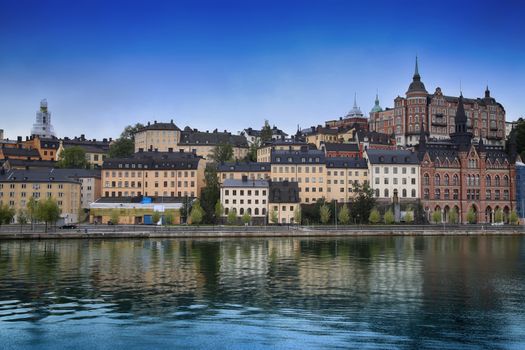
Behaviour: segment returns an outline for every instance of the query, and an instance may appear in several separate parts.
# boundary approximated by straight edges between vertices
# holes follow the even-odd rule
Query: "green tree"
[[[412,211],[408,211],[405,213],[404,220],[405,222],[410,224],[414,222],[414,216]]]
[[[158,225],[159,221],[161,220],[162,216],[161,212],[155,211],[152,214],[152,221],[153,225]]]
[[[434,222],[436,224],[441,223],[442,219],[442,217],[441,210],[435,210],[432,214],[432,222]]]
[[[1,204],[0,207],[0,226],[3,224],[10,224],[13,219],[15,215],[15,210],[6,204]]]
[[[498,208],[495,213],[494,217],[494,221],[497,223],[499,223],[503,222],[504,217],[503,212],[501,209],[502,208]]]
[[[202,223],[203,222],[204,214],[203,208],[201,207],[200,202],[199,200],[196,200],[192,207],[190,214],[190,218],[192,226],[193,225],[198,225]]]
[[[381,220],[381,216],[379,212],[376,208],[373,208],[370,212],[368,219],[369,223],[374,224],[378,224]]]
[[[509,219],[510,224],[515,225],[517,225],[519,221],[519,218],[517,213],[514,209],[510,214]]]
[[[124,138],[120,138],[111,143],[108,154],[109,158],[122,158],[131,157],[134,153],[134,141],[130,139]]]
[[[393,213],[392,209],[389,209],[385,212],[384,217],[384,223],[388,225],[392,225],[395,221],[394,213]]]
[[[233,209],[229,211],[227,217],[227,224],[230,225],[236,225],[237,223],[237,215],[235,211]]]
[[[27,214],[31,224],[31,229],[33,229],[33,227],[36,217],[37,202],[35,198],[32,196],[28,201],[26,205]]]
[[[330,220],[331,215],[331,211],[328,205],[327,204],[323,204],[320,208],[320,220],[322,224],[327,224]]]
[[[366,183],[362,185],[356,184],[355,183],[353,191],[355,195],[352,207],[351,214],[353,219],[357,222],[361,223],[366,221],[370,216],[372,210],[376,204],[376,200],[374,196],[373,189]],[[376,221],[379,222],[380,220]]]
[[[261,144],[263,144],[268,141],[271,141],[272,139],[272,128],[271,128],[268,120],[265,120],[263,128],[261,130],[261,135],[260,140],[261,138]]]
[[[28,220],[28,217],[27,210],[23,208],[20,208],[17,212],[17,221],[22,225],[23,225],[27,224]]]
[[[301,206],[299,205],[297,205],[296,209],[294,211],[294,222],[298,225],[300,225],[302,221],[302,215]]]
[[[471,224],[475,224],[477,220],[476,214],[473,208],[472,207],[468,209],[467,216],[467,222]]]
[[[458,221],[458,214],[456,208],[451,208],[448,215],[448,222],[451,224],[456,224]]]
[[[216,222],[219,222],[224,212],[224,210],[223,206],[220,201],[221,200],[218,200],[215,205],[215,218]]]
[[[113,225],[117,225],[119,224],[120,214],[119,210],[113,209],[110,214],[110,221]]]
[[[350,212],[347,205],[345,203],[341,208],[338,214],[338,219],[340,224],[345,225],[349,224],[350,220]]]
[[[57,202],[54,198],[49,197],[44,200],[40,200],[37,205],[36,212],[36,218],[37,220],[45,222],[45,232],[47,232],[49,224],[53,224],[57,222],[60,217],[60,209]]]
[[[175,220],[175,216],[173,212],[174,211],[169,211],[167,212],[166,212],[164,217],[166,225],[173,225]]]
[[[250,145],[249,150],[246,156],[245,160],[249,162],[257,162],[257,151],[260,145],[259,141],[257,140],[252,144]]]
[[[270,219],[271,223],[276,224],[278,223],[278,215],[277,211],[272,209],[270,212]]]
[[[215,215],[217,202],[220,202],[220,185],[219,183],[216,164],[208,164],[205,169],[205,187],[201,190],[200,204],[204,212],[204,223],[211,223],[216,222],[220,218]]]
[[[227,143],[220,143],[212,150],[211,159],[216,163],[220,163],[227,162],[233,160],[233,148],[231,144]]]
[[[250,223],[251,219],[251,215],[247,212],[246,212],[242,215],[241,219],[242,221],[245,225]]]
[[[135,125],[129,125],[125,127],[120,136],[120,139],[127,139],[133,141],[136,133],[138,131],[142,128],[144,127],[144,125],[140,123],[136,123]]]
[[[59,159],[57,166],[61,168],[73,168],[82,169],[89,168],[90,164],[86,159],[86,153],[84,149],[79,146],[73,146],[64,149],[60,154]]]

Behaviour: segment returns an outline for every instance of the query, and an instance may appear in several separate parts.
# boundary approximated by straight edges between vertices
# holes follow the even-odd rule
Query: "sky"
[[[173,120],[180,127],[190,126],[201,130],[226,129],[236,132],[248,127],[260,128],[266,119],[288,132],[342,117],[351,109],[355,93],[358,105],[368,115],[378,91],[381,107],[392,107],[394,97],[405,94],[413,75],[415,56],[419,56],[419,70],[428,92],[433,92],[438,85],[446,95],[458,95],[461,88],[465,97],[482,97],[487,84],[492,94],[505,108],[507,121],[525,115],[524,81],[525,77],[525,1],[371,1],[329,0],[311,1],[233,0],[215,1],[193,0],[184,1],[16,0],[0,0],[0,127],[10,139],[29,135],[41,99],[47,98],[55,131],[59,137],[85,135],[89,138],[117,137],[125,126],[139,122]]]

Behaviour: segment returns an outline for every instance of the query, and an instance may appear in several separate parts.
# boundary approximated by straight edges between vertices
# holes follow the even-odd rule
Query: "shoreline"
[[[254,229],[252,227],[231,229],[222,227],[210,229],[206,227],[171,230],[135,230],[115,231],[79,230],[48,232],[0,232],[0,241],[7,240],[33,240],[56,239],[114,239],[179,238],[189,239],[208,238],[257,238],[280,237],[284,238],[303,237],[357,237],[380,236],[453,236],[508,236],[525,235],[525,229],[520,226],[500,228],[496,229],[492,227],[456,227],[447,229],[434,227],[411,229],[407,227],[380,227],[356,229],[355,227],[350,229],[325,228],[319,227],[312,228],[308,227],[288,227],[284,226],[261,230],[260,228]]]

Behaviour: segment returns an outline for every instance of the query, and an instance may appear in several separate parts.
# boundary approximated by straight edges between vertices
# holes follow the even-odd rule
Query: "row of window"
[[[131,182],[127,181],[105,181],[104,186],[106,188],[123,188],[121,187],[128,188],[136,188],[134,187],[141,188],[142,184],[139,180],[138,182],[132,181]],[[177,186],[181,188],[184,184],[184,187],[195,187],[195,181],[177,181]],[[167,188],[169,183],[173,187],[175,187],[175,181],[167,182],[169,181],[164,181],[162,185]],[[154,187],[157,188],[160,186],[159,182],[154,182]],[[148,182],[145,182],[145,187],[148,187]]]
[[[408,193],[407,189],[402,189],[401,194],[401,198],[408,198]],[[383,193],[383,197],[388,198],[390,197],[390,193],[389,189],[384,189]],[[416,198],[416,190],[414,189],[412,189],[410,193],[411,193],[411,198]],[[375,189],[374,192],[375,197],[380,197],[380,191],[379,189]],[[393,196],[398,195],[398,191],[396,188],[392,193]]]
[[[266,215],[266,208],[262,208],[260,211],[259,208],[254,208],[253,213],[253,215],[257,216],[260,215]],[[252,208],[248,207],[249,208],[240,208],[239,211],[239,215],[244,215],[245,211],[246,212],[251,215],[252,215]],[[226,215],[228,215],[230,211],[236,212],[238,211],[234,208],[228,209],[230,208],[225,208],[224,213]]]
[[[467,200],[480,200],[480,189],[467,189]],[[485,200],[501,200],[501,191],[495,189],[493,198],[491,190],[486,190]],[[441,193],[442,193],[440,189],[435,189],[434,194],[434,199],[438,200],[442,199]],[[444,189],[443,194],[443,199],[446,200],[450,199],[450,189]],[[459,199],[459,189],[454,189],[452,193],[452,199],[457,200]],[[425,187],[423,198],[428,200],[430,197],[429,189]],[[503,200],[509,200],[509,191],[504,189],[503,194]]]
[[[59,187],[57,188],[59,189],[63,189],[64,185],[63,184],[53,184],[49,183],[44,186],[48,188],[46,189],[53,189],[54,187],[54,185]],[[31,186],[33,190],[38,190],[41,188],[41,184],[37,183],[36,183]],[[10,189],[15,189],[17,184],[13,183],[10,183],[9,186]],[[22,189],[26,189],[27,187],[27,183],[21,183],[20,186]],[[4,184],[1,184],[0,182],[0,189],[2,189],[4,188]],[[42,187],[44,187],[43,185],[42,183]]]
[[[406,185],[407,185],[407,178],[403,177],[402,179],[401,177],[401,184]],[[380,178],[376,176],[374,184],[377,185],[381,184],[380,183]],[[389,178],[383,178],[383,181],[384,185],[389,185]],[[415,178],[411,178],[410,180],[410,184],[412,185],[416,185],[416,180]],[[399,183],[398,178],[393,178],[392,184],[396,185]]]
[[[246,192],[247,196],[251,196],[253,191],[253,192],[255,196],[259,196],[259,193],[262,193],[263,196],[266,196],[267,192],[267,190],[236,190],[231,190],[232,195],[235,196],[236,196],[238,191],[240,196],[244,196]],[[226,196],[230,195],[230,190],[226,189],[225,188],[224,193]]]
[[[35,198],[40,198],[41,195],[40,192],[33,192],[32,191],[31,196]],[[9,197],[12,198],[16,197],[16,192],[6,192],[6,196],[8,194]],[[28,193],[26,192],[20,192],[20,197],[24,198],[28,197]],[[62,192],[58,192],[58,197],[63,197],[64,195],[64,193]],[[52,193],[51,192],[47,192],[47,197],[52,197]],[[0,197],[2,197],[4,196],[4,192],[0,192]]]
[[[443,185],[447,186],[450,185],[456,186],[459,185],[459,178],[457,174],[453,174],[452,182],[450,182],[450,178],[448,174],[443,175]],[[466,181],[468,186],[480,186],[480,175],[465,175]],[[441,176],[438,174],[434,174],[434,185],[439,186],[442,184],[441,180]],[[494,186],[498,187],[501,186],[500,176],[496,175],[494,178]],[[485,181],[486,186],[492,186],[492,177],[486,174]],[[428,174],[424,174],[423,179],[423,185],[429,185],[430,181],[430,178]],[[509,187],[509,178],[507,175],[503,175],[503,186]]]
[[[265,205],[266,203],[266,199],[261,199],[263,200],[259,201],[259,199],[255,199],[254,201],[253,199],[253,204],[257,205],[261,204]],[[228,199],[224,199],[224,204],[230,204],[230,200]],[[239,204],[245,204],[245,200],[243,199],[239,199]],[[231,202],[231,204],[237,204],[237,199],[232,199]],[[246,204],[252,204],[252,199],[247,199],[246,202]],[[262,203],[259,203],[260,201]]]
[[[129,196],[133,197],[142,195],[142,192],[138,191],[139,192],[131,191],[105,191],[105,197],[119,197],[123,196],[127,197]],[[177,193],[177,197],[185,197],[189,196],[191,197],[195,197],[195,192],[193,191],[178,191]],[[175,192],[173,191],[169,192],[167,191],[163,191],[161,195],[165,197],[172,196],[170,197],[175,197]],[[155,196],[159,196],[159,193],[160,192],[157,191],[153,192],[154,197]],[[147,196],[150,194],[146,191],[143,195]]]
[[[297,170],[298,173],[302,173],[304,167],[304,172],[307,173],[314,173],[318,172],[319,173],[323,173],[324,166],[303,166],[305,167],[299,166],[298,165]],[[278,173],[282,173],[295,172],[296,167],[280,166],[279,167],[275,166],[274,168],[273,166],[273,172]]]
[[[162,175],[165,177],[188,177],[188,176],[193,177],[195,176],[195,171],[162,171],[164,172],[154,171],[154,177],[158,177]],[[110,171],[105,170],[105,177],[109,177],[111,173],[112,177],[126,177],[142,177],[142,172],[140,171],[134,172],[136,171]],[[148,172],[145,172],[143,176],[148,177]]]
[[[385,174],[389,174],[390,172],[390,168],[386,166],[384,167],[383,168],[383,173]],[[398,174],[398,168],[399,167],[395,166],[393,167],[392,168],[392,173],[394,174]],[[401,167],[401,173],[403,174],[407,174],[407,167]],[[415,167],[411,167],[410,170],[411,174],[416,174],[416,169]],[[377,174],[381,173],[380,172],[380,167],[375,167],[374,173]]]

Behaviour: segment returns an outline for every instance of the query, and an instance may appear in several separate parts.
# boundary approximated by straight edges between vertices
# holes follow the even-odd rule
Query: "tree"
[[[227,224],[230,225],[235,225],[237,222],[237,215],[235,211],[236,210],[232,210],[234,209],[230,210],[227,216]]]
[[[167,211],[164,217],[166,225],[173,225],[175,220],[175,217],[173,211]]]
[[[217,223],[221,218],[224,212],[224,210],[223,206],[220,201],[221,200],[218,200],[215,205],[215,219]]]
[[[124,138],[120,138],[111,143],[108,154],[109,158],[124,158],[132,156],[135,150],[134,147],[134,141],[130,139]]]
[[[152,222],[154,225],[158,225],[159,221],[161,221],[162,216],[160,212],[156,211],[154,211],[152,215]]]
[[[110,222],[114,225],[118,225],[119,223],[120,214],[119,210],[113,209],[110,214]]]
[[[458,221],[458,214],[456,208],[452,208],[449,212],[448,217],[448,222],[451,224],[456,224]]]
[[[300,225],[302,221],[302,213],[300,205],[298,205],[294,211],[294,222],[298,225]]]
[[[341,208],[339,212],[338,217],[339,223],[343,225],[347,225],[350,221],[350,212],[347,205],[345,203]]]
[[[23,208],[20,208],[17,212],[17,220],[20,225],[24,225],[27,224],[28,220],[28,217],[27,210]]]
[[[217,217],[216,212],[216,208],[217,202],[220,202],[220,185],[219,183],[216,164],[208,164],[205,169],[205,187],[201,190],[200,204],[204,212],[204,217],[203,221],[206,223],[211,223],[216,222],[221,216]]]
[[[247,212],[245,212],[241,218],[242,221],[245,225],[250,223],[251,219],[251,215]]]
[[[412,211],[408,211],[405,213],[404,220],[405,222],[410,224],[414,222],[414,216]]]
[[[27,211],[28,217],[31,223],[31,229],[33,229],[33,225],[36,218],[36,213],[37,203],[36,199],[32,196],[29,200],[26,205],[26,209]]]
[[[272,128],[271,128],[268,120],[265,120],[265,122],[263,127],[261,130],[261,134],[260,138],[261,140],[261,144],[263,144],[268,141],[271,141],[272,139]]]
[[[47,233],[48,225],[56,223],[60,217],[60,209],[56,200],[50,197],[44,200],[40,200],[37,205],[36,212],[36,218],[37,220],[45,222],[45,231]]]
[[[135,133],[139,131],[140,129],[144,127],[143,124],[139,123],[134,124],[136,125],[129,125],[125,127],[120,136],[120,139],[127,139],[133,141],[134,141]]]
[[[59,160],[57,166],[61,168],[78,168],[82,169],[89,168],[89,163],[86,159],[86,153],[84,149],[79,146],[73,146],[64,149],[59,156]]]
[[[15,210],[6,204],[1,204],[0,207],[0,226],[3,224],[10,224],[13,219],[15,215]]]
[[[495,213],[494,216],[494,220],[496,223],[500,223],[503,222],[504,216],[503,217],[503,212],[501,208],[498,208]]]
[[[219,143],[212,151],[211,158],[213,161],[217,163],[221,163],[233,160],[233,148],[231,144],[227,143]]]
[[[517,213],[514,209],[510,214],[509,219],[510,224],[515,225],[517,225],[519,221],[519,218]]]
[[[331,211],[328,205],[327,204],[323,204],[320,208],[320,220],[322,224],[326,224],[329,222],[331,215]]]
[[[246,156],[245,160],[249,162],[257,162],[257,151],[260,145],[260,144],[259,140],[255,140],[255,142],[254,143],[250,145],[249,150]]]
[[[392,225],[395,221],[394,213],[393,213],[392,209],[389,209],[385,212],[384,217],[384,223],[388,225]]]
[[[270,219],[271,223],[276,224],[278,223],[278,214],[276,210],[272,209],[270,212]]]
[[[432,222],[434,222],[436,224],[441,223],[442,219],[442,217],[441,210],[435,210],[432,214]]]
[[[476,215],[476,214],[473,208],[472,207],[468,209],[467,216],[467,222],[471,224],[475,224],[477,220]]]
[[[374,197],[373,189],[366,183],[362,185],[354,184],[354,192],[355,196],[351,212],[352,217],[355,221],[360,223],[370,218],[371,211],[375,207],[376,201]],[[379,222],[380,220],[376,221]]]
[[[380,222],[381,218],[381,216],[379,212],[376,208],[373,208],[370,212],[368,219],[368,221],[372,224],[377,224]]]
[[[202,223],[204,216],[204,212],[199,200],[196,200],[192,207],[190,214],[191,225],[192,224],[198,225]]]

